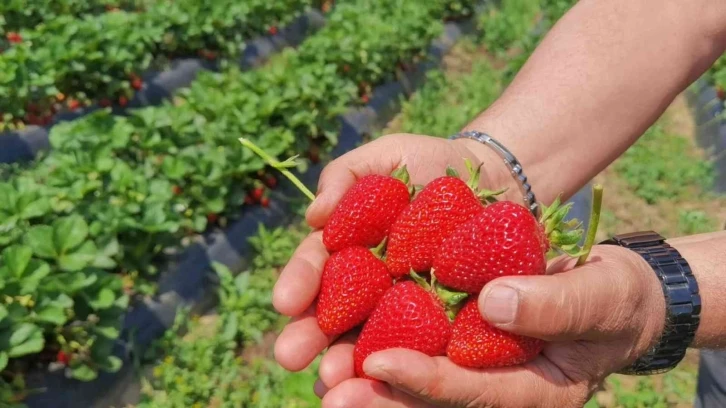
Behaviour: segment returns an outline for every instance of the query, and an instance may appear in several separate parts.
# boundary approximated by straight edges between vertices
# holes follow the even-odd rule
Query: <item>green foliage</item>
[[[453,132],[463,127],[466,123],[489,106],[499,95],[501,91],[500,73],[494,69],[485,61],[479,61],[472,68],[472,73],[458,77],[448,78],[439,71],[431,72],[425,85],[408,101],[404,103],[402,112],[401,131],[409,133],[413,133],[447,137]]]
[[[271,292],[279,268],[285,264],[304,235],[304,229],[297,227],[287,231],[283,229],[267,230],[261,227],[257,236],[250,240],[256,253],[249,270],[235,277],[225,267],[217,265],[215,268],[220,278],[218,319],[210,324],[204,325],[201,320],[189,320],[185,314],[179,314],[175,325],[157,345],[157,350],[164,353],[163,359],[153,370],[151,377],[146,383],[140,408],[171,407],[205,407],[209,406],[230,407],[312,407],[316,405],[311,392],[315,376],[316,364],[300,374],[289,374],[269,359],[269,343],[263,343],[263,334],[284,321],[271,306]],[[185,340],[180,341],[177,334],[182,330],[190,332]],[[247,349],[240,353],[241,345]]]
[[[146,4],[151,4],[153,0],[36,0],[29,2],[25,0],[7,0],[0,5],[0,34],[19,30],[32,28],[39,24],[47,22],[65,16],[80,16],[98,14],[117,8],[132,11],[140,11]]]
[[[719,58],[711,68],[709,72],[711,76],[714,83],[722,90],[726,90],[726,53]]]
[[[716,220],[709,216],[706,212],[698,210],[679,210],[678,228],[682,235],[690,235],[716,231],[718,227]]]
[[[128,98],[133,93],[132,78],[150,68],[162,69],[168,65],[167,57],[182,56],[195,56],[200,50],[205,57],[214,59],[221,55],[233,57],[240,52],[243,42],[266,31],[268,27],[286,23],[311,4],[311,0],[250,0],[243,2],[232,0],[199,1],[195,0],[160,0],[149,4],[143,12],[122,10],[77,18],[71,14],[65,14],[48,20],[31,30],[21,30],[22,42],[11,46],[0,57],[0,112],[4,113],[6,122],[23,119],[31,123],[48,117],[56,102],[69,98],[83,100],[115,99],[121,96]],[[58,93],[64,94],[64,98],[56,99]]]
[[[540,11],[540,7],[536,1],[528,0],[502,0],[499,8],[491,8],[488,13],[483,13],[479,20],[479,27],[483,32],[483,42],[486,46],[488,51],[496,55],[502,55],[515,45],[522,39],[528,35],[534,26],[537,16]]]
[[[713,181],[713,166],[711,162],[694,157],[684,157],[684,152],[688,151],[689,141],[683,137],[666,132],[662,124],[656,124],[647,131],[614,165],[615,170],[623,177],[636,194],[650,204],[665,200],[685,197],[690,194],[697,195],[708,189]]]

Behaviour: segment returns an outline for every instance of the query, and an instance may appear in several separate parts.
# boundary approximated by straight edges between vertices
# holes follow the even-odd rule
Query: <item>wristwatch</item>
[[[698,285],[689,265],[676,249],[667,244],[664,237],[652,231],[642,231],[614,236],[600,244],[616,245],[630,249],[644,258],[653,269],[661,282],[666,301],[666,323],[661,337],[655,346],[645,355],[640,357],[631,365],[620,371],[621,374],[636,375],[647,375],[663,373],[673,369],[684,357],[687,349],[692,342],[700,322],[701,302]]]

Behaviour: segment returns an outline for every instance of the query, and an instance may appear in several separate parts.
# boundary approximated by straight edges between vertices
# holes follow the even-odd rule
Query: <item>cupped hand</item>
[[[476,165],[481,164],[482,157],[489,157],[485,147],[472,140],[463,139],[454,141],[438,138],[406,134],[396,134],[383,137],[360,147],[331,162],[322,172],[316,198],[307,211],[306,218],[311,227],[318,229],[323,227],[341,198],[357,179],[369,174],[389,174],[398,167],[406,165],[413,184],[423,184],[444,175],[447,166],[452,166],[464,175],[466,171],[464,159],[469,159]],[[278,363],[288,370],[296,371],[307,367],[334,339],[324,335],[318,327],[314,311],[314,302],[319,289],[321,273],[328,254],[322,242],[322,233],[314,232],[303,241],[283,270],[274,290],[273,305],[281,314],[294,317],[280,335],[275,346],[275,356]],[[491,189],[502,187],[498,180],[511,180],[506,168],[502,163],[495,163],[482,169],[481,182]],[[331,387],[339,381],[352,375],[352,366],[347,370],[335,370],[320,372],[326,384]],[[338,355],[345,355],[346,350],[350,351],[349,341],[341,340],[338,346],[330,348],[326,361],[336,361]]]
[[[582,407],[604,378],[626,366],[648,350],[657,341],[664,324],[664,298],[659,282],[648,264],[638,255],[627,249],[613,246],[595,246],[587,264],[574,268],[575,260],[559,258],[551,263],[546,276],[505,277],[494,280],[485,287],[478,299],[479,309],[486,319],[501,329],[544,339],[549,341],[543,352],[535,359],[521,366],[495,369],[470,369],[457,366],[445,357],[430,357],[418,352],[404,349],[392,349],[373,354],[364,362],[364,371],[381,382],[353,378],[352,336],[331,347],[321,363],[320,379],[315,388],[316,393],[323,398],[323,408],[351,407],[401,408],[408,407],[555,407],[559,408]]]

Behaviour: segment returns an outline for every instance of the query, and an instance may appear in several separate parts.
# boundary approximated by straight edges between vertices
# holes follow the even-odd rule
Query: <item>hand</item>
[[[455,167],[462,175],[467,174],[463,159],[468,158],[476,165],[481,163],[481,158],[491,153],[488,148],[474,141],[466,139],[451,141],[445,139],[405,134],[398,134],[383,137],[354,150],[331,162],[321,173],[317,197],[306,213],[307,222],[314,228],[322,228],[341,198],[357,179],[368,174],[389,174],[400,165],[407,165],[413,184],[424,184],[437,177],[443,176],[448,165]],[[303,241],[283,271],[274,289],[273,303],[278,312],[294,318],[280,335],[275,348],[276,360],[286,369],[296,371],[307,367],[314,358],[334,340],[325,336],[318,327],[314,311],[314,301],[318,293],[321,272],[328,255],[322,243],[320,232],[315,232]],[[501,187],[497,180],[512,181],[507,168],[500,162],[488,169],[482,169],[482,181],[492,189]],[[331,387],[344,379],[352,376],[352,369],[342,372],[335,369],[326,371],[330,365],[326,364],[321,375],[327,385]],[[350,348],[346,341],[341,341],[340,346],[331,348],[327,361],[336,361],[336,354]]]
[[[663,328],[665,309],[664,296],[656,276],[646,262],[630,250],[613,246],[595,246],[588,263],[575,269],[573,259],[559,258],[551,263],[546,276],[524,277],[504,277],[488,283],[479,298],[479,308],[485,318],[502,329],[551,341],[540,356],[523,366],[499,369],[477,370],[459,367],[444,357],[430,357],[415,351],[400,349],[387,350],[371,355],[363,365],[367,374],[383,382],[375,382],[352,377],[352,338],[347,338],[331,348],[322,361],[320,369],[321,381],[316,386],[316,392],[323,396],[323,407],[366,407],[389,408],[443,406],[448,407],[581,407],[604,378],[633,362],[656,342]],[[515,290],[501,290],[508,287]]]

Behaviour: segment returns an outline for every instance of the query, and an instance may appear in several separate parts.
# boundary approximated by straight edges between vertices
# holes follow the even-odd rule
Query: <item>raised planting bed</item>
[[[72,300],[56,306],[74,313],[74,318],[32,329],[46,334],[46,342],[31,350],[14,350],[5,378],[24,369],[28,379],[27,389],[41,388],[47,392],[27,396],[30,406],[108,406],[110,400],[128,395],[122,385],[132,381],[132,363],[117,371],[123,362],[129,363],[146,344],[163,333],[179,304],[196,304],[207,297],[209,260],[218,260],[239,270],[249,228],[261,221],[273,224],[285,221],[292,195],[260,189],[262,182],[256,174],[264,167],[262,162],[239,145],[236,137],[247,136],[276,156],[307,150],[311,160],[317,161],[317,150],[334,156],[358,144],[362,133],[378,119],[378,108],[363,105],[344,115],[345,106],[357,106],[365,98],[383,102],[378,94],[389,88],[388,81],[416,83],[421,71],[432,67],[427,50],[441,52],[430,57],[437,61],[462,30],[438,23],[446,10],[437,3],[426,8],[414,1],[398,4],[394,11],[384,0],[381,4],[368,1],[337,6],[333,13],[344,13],[349,19],[332,19],[316,36],[344,36],[352,39],[350,49],[360,49],[363,41],[371,58],[383,62],[383,75],[376,69],[343,69],[350,61],[344,52],[336,60],[329,54],[322,60],[313,57],[325,40],[312,41],[297,52],[289,50],[265,70],[242,72],[232,68],[219,74],[205,73],[171,102],[133,112],[126,118],[103,111],[54,127],[50,138],[54,148],[47,157],[28,165],[4,168],[6,197],[16,197],[4,205],[0,225],[4,225],[2,253],[10,245],[30,246],[32,262],[43,262],[59,279],[93,274],[95,281],[78,279],[79,290],[65,295]],[[376,23],[393,28],[388,32],[377,30],[377,39],[360,29]],[[39,303],[55,299],[58,291],[47,290],[32,293]],[[421,39],[401,43],[400,32],[420,33]],[[303,175],[311,184],[320,167],[313,166]],[[34,306],[18,304],[25,315],[35,314]],[[397,100],[407,89],[401,85],[398,92],[384,92]],[[62,369],[48,373],[44,366],[51,361]],[[359,89],[356,79],[367,80],[372,89]],[[444,30],[444,35],[431,48],[426,45]],[[9,327],[16,330],[21,321],[11,317]],[[417,59],[407,70],[395,65]],[[53,241],[52,236],[69,236],[72,240]],[[25,236],[38,236],[37,242],[26,242]],[[132,303],[127,314],[125,305],[130,297]],[[268,184],[267,174],[259,175]],[[112,384],[121,384],[118,393]]]
[[[699,146],[706,150],[709,157],[713,161],[715,174],[713,185],[714,191],[720,194],[726,194],[726,98],[721,90],[720,85],[714,83],[713,78],[702,78],[692,84],[687,93],[689,102],[693,112],[697,127],[696,136]],[[726,66],[720,71],[726,73]]]
[[[202,70],[219,70],[221,61],[215,60],[211,61],[201,58],[182,58],[171,61],[168,69],[161,71],[149,70],[138,77],[138,88],[131,97],[126,99],[125,106],[115,105],[112,109],[114,113],[125,114],[129,109],[156,105],[169,98],[178,90],[189,86]],[[324,25],[325,19],[320,11],[310,10],[296,18],[283,28],[276,30],[275,34],[265,34],[247,42],[237,58],[237,62],[243,70],[259,66],[273,55],[286,47],[299,45],[307,35],[317,30]],[[31,160],[40,152],[50,149],[49,135],[51,127],[62,122],[71,121],[103,108],[100,104],[94,103],[89,106],[55,114],[46,126],[29,126],[21,130],[7,131],[0,133],[0,163],[10,163]]]

